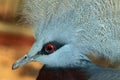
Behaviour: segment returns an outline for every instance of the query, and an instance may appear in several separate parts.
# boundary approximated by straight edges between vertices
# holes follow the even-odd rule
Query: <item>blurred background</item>
[[[31,63],[27,64],[24,66],[16,70],[12,70],[11,68],[13,63],[19,58],[28,52],[28,51],[31,47],[34,41],[33,33],[30,27],[29,27],[30,25],[25,24],[27,25],[17,24],[18,19],[22,16],[16,14],[17,11],[20,7],[22,0],[0,0],[0,80],[35,80],[36,77],[41,66],[41,64],[39,63]],[[109,64],[109,61],[105,60],[107,59],[98,58],[92,55],[88,57],[97,64],[107,67],[119,68],[119,66],[114,64]]]
[[[30,27],[29,26],[31,25],[27,25],[17,24],[17,20],[20,16],[16,14],[16,12],[21,4],[21,1],[23,0],[0,0],[0,80],[35,80],[36,77],[41,66],[40,63],[32,63],[28,64],[23,67],[20,68],[16,70],[12,70],[12,64],[19,58],[28,52],[28,51],[31,47],[34,41],[33,33],[32,32]]]

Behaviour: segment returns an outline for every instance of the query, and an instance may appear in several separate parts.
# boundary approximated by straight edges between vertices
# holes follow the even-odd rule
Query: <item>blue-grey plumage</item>
[[[110,60],[111,63],[120,63],[120,11],[120,0],[31,0],[27,1],[25,0],[25,6],[23,10],[22,9],[22,13],[26,15],[26,20],[31,23],[36,27],[35,36],[36,40],[31,49],[24,57],[20,59],[13,65],[13,69],[15,69],[29,62],[34,61],[38,61],[50,67],[83,67],[83,69],[86,65],[83,60],[86,60],[91,61],[85,56],[88,55],[92,55],[96,56],[103,57]],[[116,70],[110,70],[102,68],[101,68],[97,66],[93,68],[98,68],[100,72],[99,71],[99,75],[104,76],[103,74],[107,75],[108,77],[100,79],[101,80],[119,80],[120,76],[119,74],[120,72]],[[44,45],[52,41],[57,41],[59,43],[61,43],[65,44],[58,49],[57,49],[49,55],[41,54],[41,49],[42,49]],[[95,75],[91,75],[94,77],[96,74],[97,78],[98,76],[96,73]],[[97,79],[91,78],[91,80],[95,80]],[[93,70],[89,71],[89,66],[88,69],[89,72],[93,71],[94,72]],[[50,46],[52,49],[54,48]],[[104,73],[109,73],[107,74]]]

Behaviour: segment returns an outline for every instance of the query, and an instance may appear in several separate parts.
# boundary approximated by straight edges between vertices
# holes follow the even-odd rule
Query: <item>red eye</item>
[[[50,43],[45,46],[45,50],[47,53],[51,53],[55,51],[55,46],[52,44]]]

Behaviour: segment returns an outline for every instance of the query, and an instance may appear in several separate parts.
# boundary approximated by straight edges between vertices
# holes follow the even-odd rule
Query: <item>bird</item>
[[[51,74],[48,72],[52,72],[54,80],[61,80],[62,76],[64,78],[62,80],[120,80],[120,70],[113,69],[109,68],[105,68],[95,64],[87,57],[90,55],[92,55],[104,58],[109,60],[111,64],[112,63],[116,63],[119,64],[120,62],[120,8],[120,0],[28,0],[30,1],[26,0],[22,2],[24,3],[23,8],[24,8],[21,12],[21,14],[24,14],[24,18],[28,23],[32,24],[34,29],[35,35],[35,41],[28,53],[18,60],[13,64],[12,69],[16,69],[25,64],[34,61],[43,63],[44,65],[43,69],[41,70],[37,79],[38,80],[50,80],[48,79],[43,79],[46,75],[46,77]],[[73,74],[77,72],[80,76],[76,75]],[[82,76],[85,76],[85,78],[79,79],[79,77],[83,77]],[[80,73],[82,72],[83,74]]]

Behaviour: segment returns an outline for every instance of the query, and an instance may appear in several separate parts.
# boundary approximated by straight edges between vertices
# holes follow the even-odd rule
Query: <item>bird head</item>
[[[80,66],[81,61],[79,60],[89,60],[83,53],[84,49],[86,49],[87,48],[78,47],[78,44],[86,41],[83,39],[81,42],[80,37],[79,32],[82,31],[84,32],[83,29],[80,28],[79,23],[80,18],[77,18],[81,16],[77,16],[80,14],[76,14],[76,11],[79,11],[74,9],[76,7],[72,7],[66,6],[68,4],[64,4],[66,5],[64,7],[63,4],[60,4],[60,6],[56,5],[56,8],[59,7],[59,9],[54,9],[52,10],[57,10],[57,14],[56,11],[52,11],[56,13],[51,13],[51,10],[45,9],[40,12],[45,11],[45,13],[49,13],[49,16],[48,14],[44,14],[45,18],[41,18],[38,20],[36,21],[39,21],[35,23],[35,25],[37,28],[36,34],[35,36],[36,40],[29,52],[24,56],[20,59],[18,60],[14,63],[12,68],[15,69],[16,69],[21,66],[29,62],[33,61],[37,61],[42,63],[50,67],[65,67]],[[31,0],[32,3],[36,4],[35,1],[33,1]],[[43,8],[39,6],[37,6],[41,9]],[[36,8],[37,7],[34,8],[37,12]],[[72,1],[71,4],[73,4]],[[49,6],[46,7],[49,8]],[[38,18],[40,17],[39,15]],[[35,12],[34,10],[33,12]],[[82,67],[82,64],[81,65]]]
[[[49,67],[72,67],[77,66],[75,67],[82,65],[80,62],[80,60],[89,60],[86,56],[82,54],[81,49],[76,46],[78,45],[76,45],[72,42],[70,42],[71,38],[66,37],[67,33],[66,34],[65,36],[63,31],[63,33],[57,32],[57,34],[56,34],[52,32],[56,32],[56,30],[54,30],[50,32],[43,32],[44,34],[41,33],[41,35],[37,33],[36,38],[36,40],[33,45],[29,52],[23,56],[23,57],[18,60],[13,64],[12,69],[16,69],[25,64],[33,61],[33,62],[35,61],[40,62]],[[39,37],[40,35],[41,37],[41,38]]]

